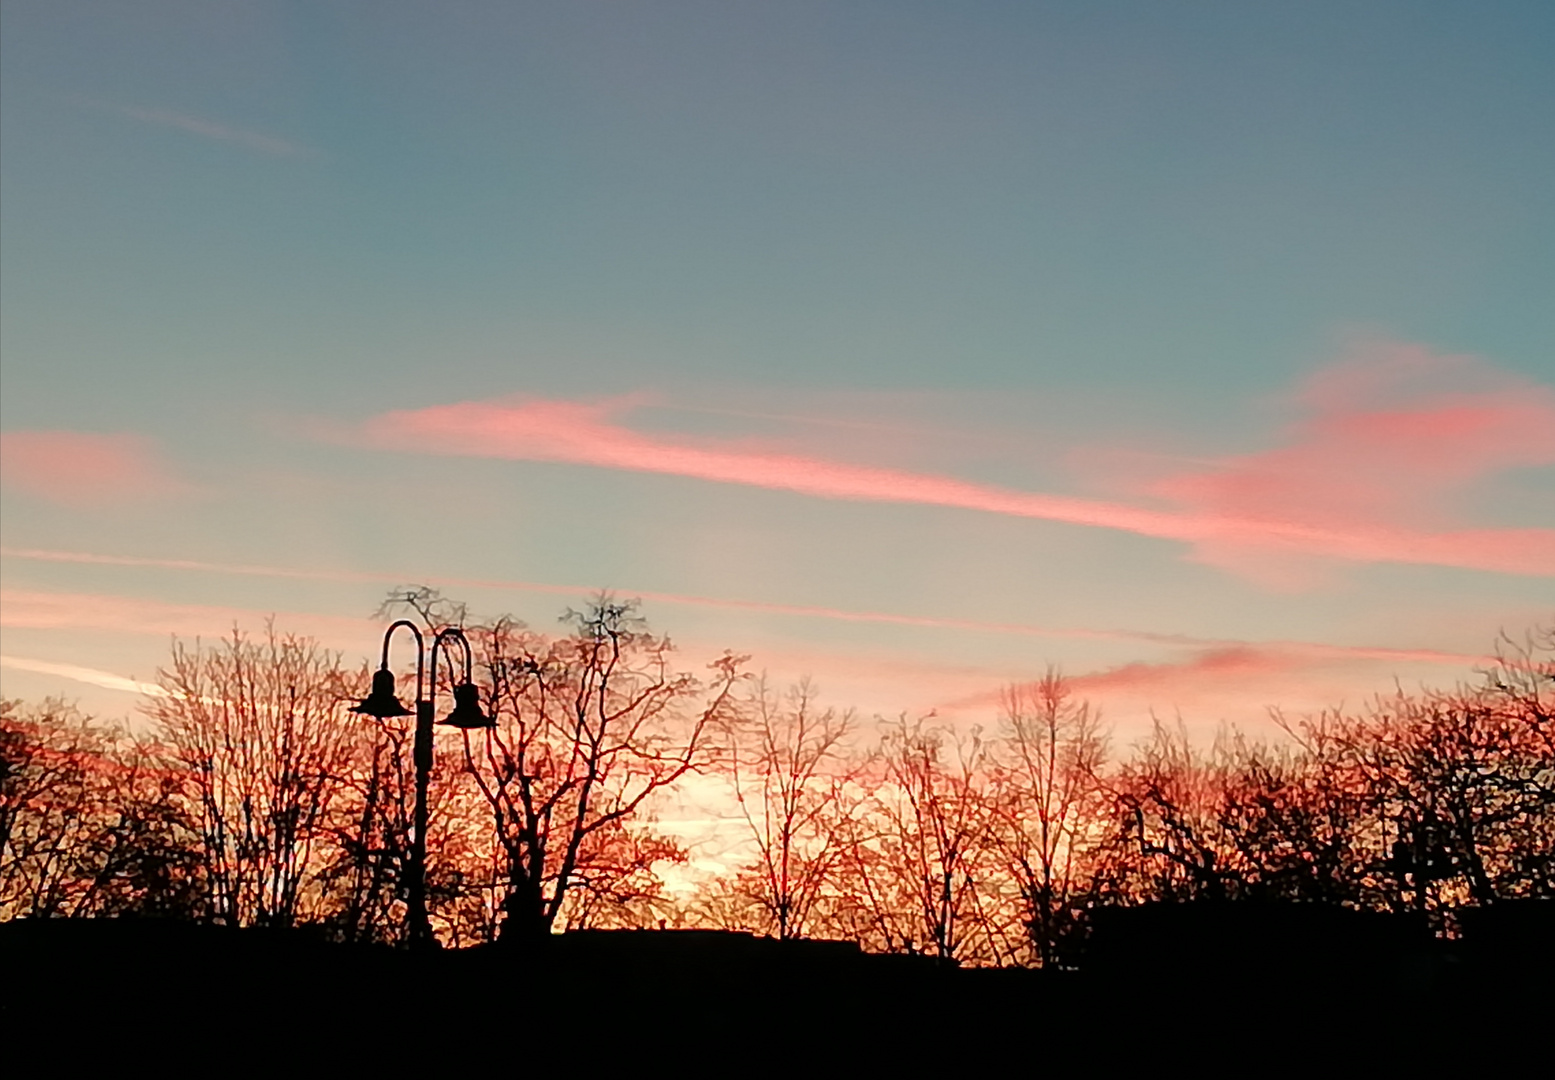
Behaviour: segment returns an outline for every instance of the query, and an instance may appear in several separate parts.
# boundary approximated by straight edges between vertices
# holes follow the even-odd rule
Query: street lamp
[[[439,651],[446,655],[448,641],[458,641],[464,655],[463,680],[453,687],[454,709],[441,723],[467,730],[494,727],[496,722],[481,711],[477,687],[472,683],[473,652],[462,630],[451,627],[440,630],[432,638],[429,658],[422,631],[410,620],[398,620],[390,625],[384,635],[380,668],[374,673],[370,693],[350,711],[382,719],[416,715],[413,757],[416,774],[414,821],[409,870],[407,937],[412,948],[436,947],[427,912],[425,884],[426,836],[428,821],[428,786],[433,757],[433,732]],[[408,709],[396,696],[394,675],[389,666],[389,646],[395,630],[403,627],[411,631],[417,646],[416,709]]]

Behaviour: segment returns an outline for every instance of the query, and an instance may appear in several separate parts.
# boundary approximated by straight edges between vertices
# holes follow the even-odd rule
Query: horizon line
[[[934,616],[856,610],[665,592],[433,575],[421,576],[357,571],[313,570],[272,566],[0,546],[0,557],[46,562],[180,570],[227,575],[360,583],[407,583],[569,595],[616,592],[642,600],[681,606],[756,612],[795,618],[811,618],[1019,636],[1124,641],[1197,649],[1236,647],[1283,648],[1321,655],[1448,664],[1481,663],[1495,659],[1491,654],[1424,649],[1282,640],[1256,641],[1134,630],[1057,627]]]

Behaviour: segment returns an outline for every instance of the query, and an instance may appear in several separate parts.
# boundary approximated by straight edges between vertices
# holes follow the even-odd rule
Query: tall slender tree
[[[1054,965],[1088,906],[1097,900],[1103,878],[1097,853],[1105,837],[1106,815],[1105,767],[1108,746],[1098,714],[1084,700],[1076,700],[1068,683],[1051,669],[1040,681],[1007,687],[1003,696],[1001,737],[994,746],[990,798],[990,839],[1003,868],[1003,877],[1014,886],[1032,959],[1042,967]]]
[[[734,891],[754,914],[754,928],[784,940],[804,936],[823,924],[829,906],[835,907],[837,879],[856,829],[864,798],[861,784],[863,765],[850,742],[857,729],[855,713],[817,706],[814,687],[805,679],[778,697],[762,678],[734,721],[725,726],[724,766],[753,856],[733,880]]]

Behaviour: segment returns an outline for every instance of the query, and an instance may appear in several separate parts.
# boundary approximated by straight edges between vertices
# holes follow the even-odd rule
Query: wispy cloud
[[[357,434],[370,445],[398,449],[410,445],[430,453],[576,464],[758,487],[829,499],[923,504],[1118,530],[1188,544],[1203,561],[1237,567],[1249,552],[1264,559],[1312,558],[1439,565],[1530,575],[1555,576],[1555,528],[1467,528],[1419,512],[1434,496],[1499,469],[1555,462],[1555,392],[1537,385],[1424,398],[1402,408],[1364,407],[1343,392],[1343,379],[1323,376],[1306,389],[1317,415],[1297,426],[1287,447],[1221,462],[1201,472],[1162,479],[1142,496],[1177,508],[1018,491],[937,474],[877,467],[771,449],[748,440],[697,438],[634,430],[621,418],[638,400],[587,402],[524,398],[465,402],[392,412],[369,420]]]
[[[1148,662],[1135,661],[1099,670],[1067,675],[1067,682],[1080,694],[1104,698],[1117,695],[1135,695],[1165,705],[1276,685],[1285,691],[1310,689],[1318,672],[1370,672],[1388,677],[1401,666],[1434,665],[1454,667],[1465,674],[1471,669],[1496,662],[1490,653],[1475,655],[1420,649],[1333,646],[1293,641],[1227,642],[1183,651],[1175,658]],[[953,704],[960,706],[995,704],[998,692],[991,690]],[[1268,703],[1279,701],[1279,695],[1270,695]]]
[[[1091,694],[1124,691],[1167,694],[1169,700],[1186,692],[1200,693],[1207,685],[1224,689],[1227,685],[1264,681],[1332,661],[1332,657],[1299,648],[1239,645],[1196,651],[1187,658],[1168,662],[1148,663],[1136,662],[1072,677],[1070,682],[1078,692]]]
[[[0,654],[0,667],[16,670],[59,677],[107,689],[155,697],[169,697],[168,692],[158,685],[144,682],[97,669],[70,664]]]
[[[153,439],[133,434],[100,434],[66,431],[29,430],[0,433],[0,482],[7,488],[66,505],[124,504],[176,496],[192,489],[176,477],[161,459]]]
[[[273,156],[307,156],[313,152],[303,145],[281,138],[232,126],[224,123],[175,111],[103,102],[90,102],[94,107],[115,113],[143,123],[175,129],[205,138],[232,143],[253,151]]]
[[[33,630],[67,630],[215,638],[229,635],[235,626],[251,631],[261,626],[273,614],[280,630],[310,635],[336,648],[365,648],[375,637],[379,628],[370,620],[302,613],[277,613],[221,606],[178,604],[121,595],[0,588],[0,627]]]
[[[1223,649],[1247,646],[1249,642],[1129,629],[1048,626],[779,603],[624,589],[620,593],[652,603],[750,612],[805,619],[818,619],[1041,638],[1130,642],[1153,646]],[[413,580],[445,588],[508,590],[583,597],[598,590],[588,587],[493,579],[433,577],[327,570],[308,570],[258,565],[6,547],[0,549],[0,558],[83,565],[114,566],[288,579],[377,584],[401,584]],[[1485,655],[1428,649],[1286,641],[1260,644],[1303,652],[1309,656],[1460,665],[1485,661]],[[227,630],[235,619],[253,618],[256,613],[237,609],[166,606],[178,611],[162,614],[173,621],[196,614],[209,626],[217,618]],[[52,614],[50,594],[28,594],[31,606],[11,618],[34,620],[16,625],[48,626]],[[68,604],[68,609],[87,612],[86,618],[109,619],[111,607],[99,609],[93,597]]]
[[[1470,678],[1472,671],[1495,662],[1493,656],[1459,657],[1453,666],[1444,655],[1424,650],[1377,650],[1332,648],[1297,642],[1249,642],[1183,650],[1171,658],[1134,662],[1066,675],[1075,694],[1094,703],[1125,735],[1143,732],[1153,716],[1175,712],[1195,729],[1207,734],[1223,721],[1258,725],[1274,707],[1295,715],[1362,702],[1414,679],[1429,686],[1441,678],[1443,664],[1456,667],[1453,678]],[[1003,689],[982,688],[942,704],[946,713],[983,713],[1001,706]]]
[[[99,669],[78,665],[10,655],[0,655],[0,667],[61,678],[110,690],[157,698],[173,698],[176,694],[158,684],[146,682]],[[206,704],[219,705],[229,704],[225,699],[201,695],[193,699]],[[275,706],[260,702],[254,706],[262,710],[275,711]]]

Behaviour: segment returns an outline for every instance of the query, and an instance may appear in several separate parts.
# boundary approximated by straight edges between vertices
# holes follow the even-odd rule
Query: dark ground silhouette
[[[504,944],[424,953],[330,942],[303,930],[232,929],[152,919],[18,920],[0,926],[1,1012],[8,1052],[36,1043],[46,1053],[111,1053],[129,1063],[172,1065],[195,1048],[241,1066],[246,1053],[298,1064],[308,1055],[393,1065],[466,1061],[639,1061],[645,1065],[744,1063],[757,1071],[837,1060],[984,1063],[1009,1057],[1038,1072],[1041,1062],[1158,1060],[1201,1072],[1242,1071],[1255,1053],[1267,1064],[1481,1060],[1544,1044],[1554,1007],[1555,902],[1530,901],[1474,911],[1456,941],[1440,940],[1415,919],[1302,905],[1221,903],[1157,904],[1102,913],[1079,971],[955,968],[926,957],[864,954],[853,943],[775,940],[715,931],[584,931],[558,935],[524,949]]]

